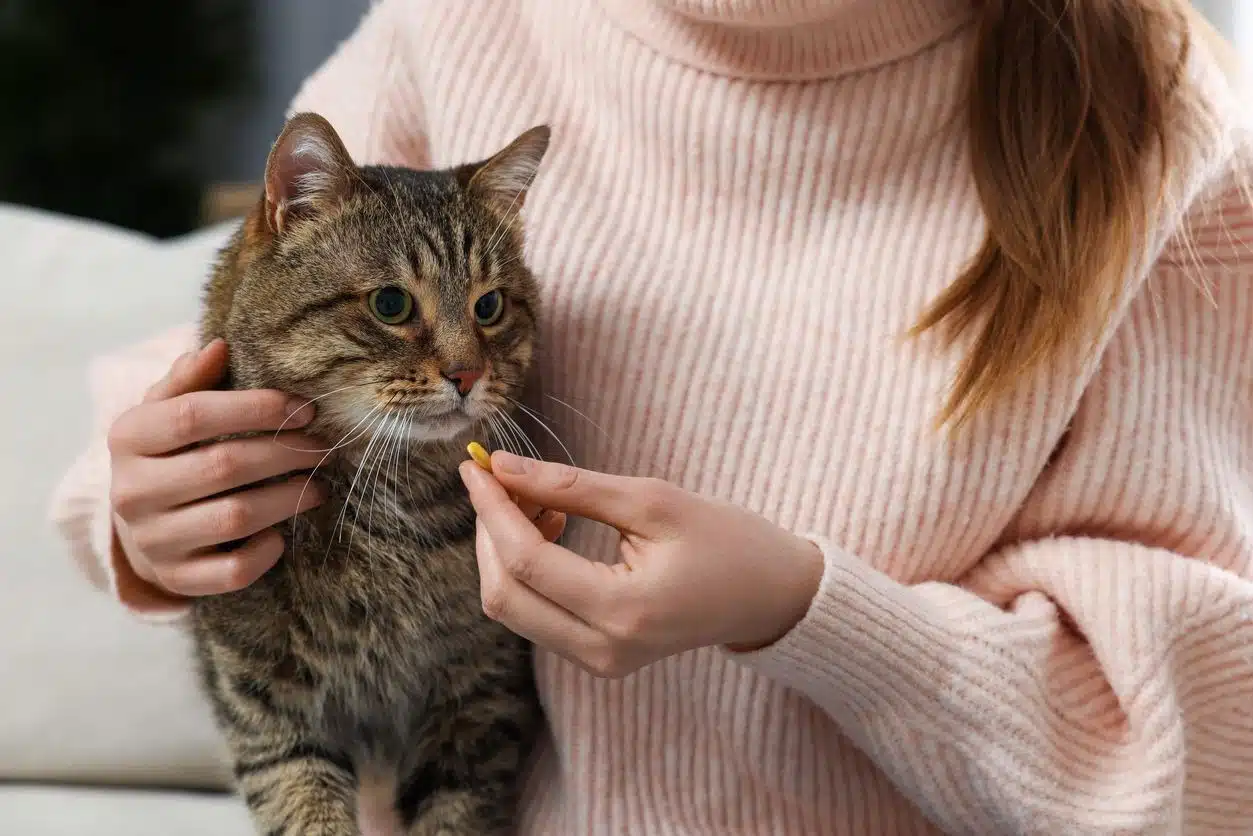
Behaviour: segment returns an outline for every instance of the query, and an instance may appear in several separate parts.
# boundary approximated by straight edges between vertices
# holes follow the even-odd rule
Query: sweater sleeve
[[[805,619],[777,644],[736,658],[811,698],[938,824],[952,834],[1253,832],[1253,549],[1253,219],[1243,198],[1234,193],[1178,247],[1169,247],[1119,322],[1073,417],[1068,436],[1026,500],[1003,543],[958,583],[900,584],[819,536],[825,555],[825,577]]]
[[[189,323],[169,330],[145,341],[98,358],[90,364],[87,375],[92,412],[88,443],[54,490],[49,509],[51,520],[67,543],[72,558],[94,584],[112,594],[130,610],[158,619],[180,615],[184,605],[139,578],[131,568],[116,537],[109,494],[111,475],[107,436],[111,424],[122,414],[141,401],[147,389],[162,377],[179,355],[196,347],[196,332]]]
[[[87,372],[93,411],[90,437],[83,452],[62,479],[51,500],[50,515],[77,563],[96,585],[111,592],[125,607],[148,619],[163,620],[180,616],[186,604],[161,592],[135,575],[117,541],[109,499],[110,470],[106,438],[111,422],[141,400],[146,389],[161,377],[179,354],[194,347],[194,327],[186,325],[94,361]],[[412,0],[382,0],[374,5],[353,33],[302,86],[289,111],[317,111],[331,122],[358,163],[384,163],[420,166],[427,162],[427,149],[421,126],[420,106],[410,60],[414,52],[406,48],[405,14]]]

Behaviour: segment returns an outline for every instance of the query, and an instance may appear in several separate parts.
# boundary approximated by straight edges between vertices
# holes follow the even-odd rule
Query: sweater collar
[[[868,69],[907,57],[947,37],[973,17],[975,0],[598,0],[618,24],[655,49],[683,63],[708,72],[759,80],[806,80],[828,78]]]

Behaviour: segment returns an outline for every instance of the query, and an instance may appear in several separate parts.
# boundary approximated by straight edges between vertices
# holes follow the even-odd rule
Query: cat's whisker
[[[304,496],[318,470],[327,460],[333,451],[352,441],[345,441],[350,436],[364,423],[372,418],[383,406],[378,405],[373,408],[352,428],[347,431],[336,444],[328,450],[310,472],[297,500],[296,507],[300,507]],[[293,533],[292,553],[296,552],[295,534]],[[368,431],[368,428],[362,432]]]
[[[275,432],[274,436],[275,440],[291,420],[301,409],[312,404],[321,399],[351,389],[374,385],[369,382],[352,384],[322,394],[305,402],[287,416]],[[326,451],[315,449],[305,450],[301,449],[300,452],[326,452]],[[286,449],[296,450],[299,448],[291,448],[286,445],[278,444]]]
[[[574,458],[565,444],[551,427],[532,411],[523,404],[512,398],[506,398],[512,403],[535,421],[561,448],[572,466],[577,466]],[[509,420],[514,421],[511,417]]]
[[[525,455],[523,446],[518,444],[518,440],[512,428],[504,421],[503,412],[499,409],[494,409],[494,417],[500,429],[500,436],[503,448],[507,451],[519,455]]]
[[[382,429],[381,434],[385,440],[380,447],[377,462],[367,477],[372,484],[369,513],[367,519],[367,537],[372,536],[372,525],[375,507],[380,483],[386,478],[385,470],[398,440],[403,437],[398,431],[402,420],[402,414],[396,414]],[[354,519],[354,534],[356,527],[356,523],[359,518],[359,507],[358,517]],[[349,553],[350,552],[352,539],[350,535]]]
[[[528,455],[537,461],[544,461],[544,456],[538,446],[526,433],[518,422],[507,411],[499,410],[500,420],[505,422],[505,426],[509,426],[521,443],[522,455]]]
[[[606,430],[587,416],[586,414],[565,401],[551,395],[545,393],[544,397],[564,407],[574,413],[600,432],[608,440],[610,437]],[[534,418],[538,420],[540,415],[530,409],[520,404],[517,404],[524,410]]]
[[[392,429],[393,439],[392,446],[387,457],[387,469],[391,473],[384,473],[388,487],[394,491],[399,485],[400,454],[405,442],[406,436],[404,428],[407,421],[407,410],[398,414],[396,423]],[[373,511],[372,507],[370,523],[372,527]]]
[[[518,422],[511,418],[510,421],[516,429],[517,434],[532,456],[538,460],[543,460],[543,455],[538,446],[535,442],[524,430]]]
[[[498,410],[498,414],[504,427],[517,443],[517,448],[512,451],[519,455],[529,456],[539,459],[540,455],[538,449],[516,423],[509,418],[508,414],[502,410]]]
[[[411,499],[414,494],[410,473],[411,469],[412,456],[409,450],[404,450],[403,454],[405,467],[405,475],[406,485]],[[412,407],[404,413],[406,423],[411,423],[415,409]]]
[[[326,557],[328,557],[335,542],[339,540],[341,529],[345,521],[347,509],[351,503],[351,496],[357,480],[368,457],[371,449],[377,440],[377,434],[372,434],[371,438],[362,454],[355,474],[350,483],[350,489],[343,502],[335,526],[329,539]],[[367,431],[375,430],[386,419],[385,415],[381,416],[368,427]]]
[[[409,409],[401,413],[401,420],[398,426],[397,442],[394,449],[393,458],[393,482],[398,490],[399,488],[401,463],[403,458],[407,464],[408,459],[407,452],[407,432],[405,428],[410,422]]]
[[[487,429],[489,440],[489,448],[501,448],[503,445],[499,428],[492,415],[488,414],[482,420],[483,424],[489,429]]]
[[[364,500],[366,492],[370,493],[369,506],[367,520],[372,523],[374,502],[381,479],[380,469],[389,449],[392,438],[391,429],[397,419],[394,415],[385,419],[379,429],[377,434],[380,440],[373,460],[366,465],[365,474],[366,481],[363,486],[361,499]],[[354,525],[350,534],[348,552],[351,553],[352,542],[359,525],[363,502],[359,501],[354,508]]]
[[[332,544],[339,538],[342,527],[345,521],[347,508],[351,505],[352,496],[365,464],[369,461],[371,452],[381,437],[376,431],[372,436],[362,456],[352,480],[338,519],[330,539]],[[371,427],[373,428],[383,423],[389,417],[385,415]],[[330,546],[328,545],[327,557],[329,557]]]
[[[325,462],[334,451],[350,445],[370,431],[369,425],[356,433],[357,428],[360,427],[376,413],[384,407],[381,404],[374,407],[351,429],[333,446],[323,451],[320,450],[312,452],[325,452],[325,454],[319,462],[318,466]],[[349,438],[354,432],[357,434]]]
[[[555,436],[555,432],[549,422],[554,419],[545,420],[546,417],[522,403],[511,398],[510,400],[521,413],[525,415],[551,435]]]
[[[530,455],[534,457],[533,453],[535,446],[522,430],[514,421],[510,421],[506,414],[505,410],[496,410],[496,414],[500,416],[501,425],[508,431],[510,435],[517,443],[517,449],[513,451],[518,455],[523,456]]]
[[[349,533],[347,548],[345,553],[346,557],[351,556],[352,547],[359,524],[362,501],[372,482],[377,490],[377,481],[372,479],[375,461],[369,457],[371,452],[368,448],[358,472],[358,476],[364,471],[366,477],[361,496],[356,503],[345,503],[353,505],[354,517]],[[380,425],[375,432],[375,441],[383,440],[373,449],[381,452],[382,446],[386,439],[385,428],[390,418],[386,417],[380,421]],[[351,496],[351,488],[348,496]]]
[[[486,419],[489,423],[491,428],[492,442],[491,447],[495,449],[501,449],[512,453],[512,448],[499,423],[494,415],[488,415]]]
[[[380,446],[376,456],[377,460],[370,473],[367,477],[373,485],[366,529],[367,537],[372,536],[372,525],[380,484],[384,484],[384,496],[388,489],[385,480],[389,478],[387,472],[395,448],[400,440],[404,437],[400,430],[403,420],[403,413],[397,413],[392,419],[381,431],[383,442]]]

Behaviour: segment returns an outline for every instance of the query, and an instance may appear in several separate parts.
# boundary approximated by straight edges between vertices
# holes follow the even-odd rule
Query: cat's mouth
[[[423,443],[455,440],[499,410],[492,393],[477,390],[465,397],[450,393],[435,395],[399,397],[384,391],[375,406],[367,409],[370,414],[357,416],[362,422],[373,425],[369,434],[378,434],[409,443]]]

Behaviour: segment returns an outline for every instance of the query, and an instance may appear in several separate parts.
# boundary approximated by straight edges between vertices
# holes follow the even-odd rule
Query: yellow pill
[[[468,444],[467,449],[472,459],[482,468],[490,473],[492,469],[490,455],[482,445],[476,441],[473,441]]]

